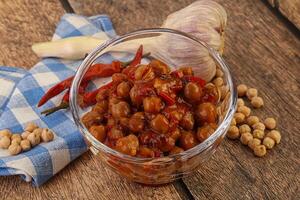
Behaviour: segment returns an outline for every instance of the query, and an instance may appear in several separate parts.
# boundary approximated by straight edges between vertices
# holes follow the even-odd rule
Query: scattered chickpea
[[[216,73],[215,76],[218,77],[223,77],[224,74],[222,70],[220,69],[216,69]]]
[[[30,142],[32,146],[35,146],[39,144],[41,140],[39,133],[34,131],[35,132],[30,133],[27,138]]]
[[[265,129],[265,125],[263,123],[259,122],[252,125],[253,130],[254,129],[256,129],[264,131]]]
[[[22,149],[22,151],[27,151],[31,149],[31,144],[29,140],[26,139],[21,141],[20,145]]]
[[[12,134],[10,130],[6,129],[2,130],[0,130],[0,138],[6,136],[10,138]]]
[[[11,140],[11,144],[20,144],[21,140],[17,139],[13,139],[15,140]]]
[[[276,128],[276,120],[273,118],[267,118],[264,120],[264,124],[267,129],[271,129],[271,130]]]
[[[266,147],[263,145],[259,145],[255,146],[253,150],[254,150],[254,154],[259,157],[263,157],[266,153]]]
[[[215,78],[213,81],[212,81],[215,86],[219,87],[223,85],[224,83],[223,79],[220,77]]]
[[[237,101],[237,106],[240,107],[245,105],[245,103],[243,99],[242,98],[238,98]]]
[[[24,130],[25,131],[32,132],[39,127],[35,124],[36,123],[31,122],[27,124]]]
[[[247,145],[248,145],[248,144],[253,138],[252,134],[248,132],[241,134],[240,140],[242,144]]]
[[[43,130],[41,134],[41,138],[43,142],[49,142],[53,140],[54,139],[54,135],[52,131],[46,128],[44,129]]]
[[[232,126],[236,126],[236,122],[235,118],[233,118],[230,125]]]
[[[279,144],[281,139],[281,135],[279,131],[275,130],[270,131],[269,134],[268,132],[266,136],[271,138],[277,143],[275,144]]]
[[[43,129],[44,128],[37,128],[31,133],[34,133],[40,137],[41,137],[41,136]]]
[[[263,106],[264,104],[264,102],[262,98],[260,97],[254,97],[251,99],[251,103],[254,108],[259,108]]]
[[[237,112],[237,113],[234,114],[234,118],[235,118],[237,124],[240,124],[244,122],[245,120],[245,115],[242,113]]]
[[[265,135],[264,131],[263,130],[255,129],[253,132],[253,136],[254,138],[263,139]]]
[[[251,126],[259,122],[259,118],[256,116],[249,116],[246,121],[248,122],[246,123],[250,126]]]
[[[237,86],[237,88],[238,96],[241,97],[245,96],[248,88],[245,84],[241,84]]]
[[[0,148],[5,149],[7,149],[10,145],[11,141],[9,137],[7,136],[2,136],[4,137],[0,138]]]
[[[245,124],[241,125],[239,128],[239,132],[242,134],[247,132],[251,132],[251,129],[249,125]]]
[[[249,107],[245,106],[242,106],[238,107],[238,112],[243,113],[246,117],[250,116],[251,112],[251,109]]]
[[[246,95],[250,101],[253,97],[256,97],[258,93],[257,89],[253,88],[249,88],[246,93]]]
[[[22,139],[27,139],[28,135],[32,132],[26,131],[21,134]]]
[[[18,144],[11,144],[8,149],[8,150],[11,155],[15,155],[19,154],[22,150],[21,146]]]
[[[239,130],[236,126],[230,126],[230,127],[227,133],[227,137],[231,139],[235,139],[239,138],[240,135]]]
[[[11,143],[18,143],[19,144],[20,143],[22,139],[20,134],[13,134],[11,137]]]
[[[248,142],[248,145],[253,151],[256,145],[257,146],[261,144],[261,140],[257,138],[254,138]]]
[[[275,142],[272,138],[268,137],[265,137],[263,141],[263,145],[266,146],[267,149],[272,149],[274,147],[275,143]]]

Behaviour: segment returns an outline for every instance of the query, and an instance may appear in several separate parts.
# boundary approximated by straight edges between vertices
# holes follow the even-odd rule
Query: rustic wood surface
[[[120,199],[223,199],[300,199],[299,193],[300,177],[300,151],[297,146],[300,142],[299,134],[300,110],[299,102],[300,52],[299,32],[285,25],[285,21],[276,15],[261,1],[218,0],[227,10],[229,17],[226,37],[225,58],[232,70],[237,83],[242,82],[259,89],[259,93],[265,100],[266,105],[261,111],[254,111],[261,116],[275,116],[279,122],[279,127],[283,136],[282,143],[269,152],[264,159],[255,158],[249,150],[236,142],[225,140],[219,148],[215,155],[193,176],[177,182],[159,187],[149,187],[127,182],[107,169],[98,159],[87,153],[72,163],[39,189],[35,188],[16,177],[0,177],[0,183],[1,199]],[[165,17],[170,13],[189,4],[193,0],[165,0],[158,4],[155,0],[144,1],[140,0],[119,1],[115,0],[99,1],[88,0],[84,1],[70,0],[71,9],[65,1],[61,6],[60,1],[31,1],[29,3],[2,0],[0,4],[1,11],[0,26],[0,64],[23,66],[27,69],[38,60],[29,49],[32,42],[50,39],[55,26],[64,10],[86,15],[106,13],[110,15],[118,33],[122,34],[140,28],[160,26]],[[17,39],[23,37],[27,40]]]

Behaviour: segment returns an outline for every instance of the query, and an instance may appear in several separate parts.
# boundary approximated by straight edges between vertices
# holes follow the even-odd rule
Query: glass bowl
[[[237,97],[230,73],[228,68],[221,56],[214,50],[201,41],[185,33],[170,29],[156,28],[158,29],[146,29],[133,32],[110,40],[99,46],[84,59],[75,76],[71,89],[71,93],[70,102],[72,114],[75,122],[86,141],[91,151],[96,155],[115,172],[132,181],[145,184],[155,185],[168,183],[185,176],[196,170],[200,166],[214,153],[224,137],[229,127],[235,111]],[[123,154],[105,145],[97,140],[81,122],[81,118],[89,109],[82,109],[79,105],[80,98],[78,95],[78,89],[84,75],[92,64],[98,62],[105,62],[110,63],[114,57],[120,60],[127,60],[132,57],[140,44],[143,44],[145,54],[150,47],[153,48],[153,43],[158,51],[162,48],[169,47],[168,52],[162,55],[155,54],[153,55],[170,64],[175,61],[181,64],[188,64],[190,56],[191,64],[194,70],[198,70],[197,65],[193,67],[195,53],[197,50],[204,51],[213,59],[217,67],[223,71],[224,75],[224,83],[227,90],[222,99],[218,104],[217,109],[219,117],[218,123],[218,127],[214,133],[206,140],[193,148],[178,154],[159,158],[139,158]],[[193,48],[193,52],[182,54],[178,54],[181,47],[186,47],[186,44]],[[108,78],[101,78],[93,83],[99,86],[111,80]],[[177,66],[175,62],[173,66]]]

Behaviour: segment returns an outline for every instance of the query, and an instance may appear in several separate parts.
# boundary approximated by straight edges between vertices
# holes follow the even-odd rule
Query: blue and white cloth
[[[56,133],[54,141],[47,143],[42,143],[29,151],[15,156],[9,156],[6,150],[0,150],[0,175],[20,175],[26,181],[32,181],[34,185],[39,186],[57,173],[69,163],[87,150],[87,147],[75,124],[73,122],[70,112],[57,112],[47,117],[40,115],[41,111],[59,104],[61,96],[54,98],[41,108],[37,108],[37,103],[44,93],[52,86],[62,80],[74,74],[81,61],[65,61],[60,59],[48,58],[41,61],[28,71],[18,68],[0,66],[0,130],[7,128],[16,133],[21,133],[26,123],[33,121],[41,127],[48,127]],[[89,18],[73,14],[66,14],[62,18],[58,25],[52,40],[68,37],[84,35],[91,35],[103,39],[107,39],[116,36],[111,22],[108,16],[102,15],[94,16]]]

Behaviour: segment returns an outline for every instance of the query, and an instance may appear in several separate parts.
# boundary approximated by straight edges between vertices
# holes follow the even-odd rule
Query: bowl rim
[[[107,153],[116,157],[122,158],[125,162],[138,163],[151,162],[152,164],[164,162],[170,162],[180,158],[180,159],[189,158],[199,154],[210,147],[214,142],[220,136],[224,133],[229,126],[234,115],[236,109],[237,95],[236,89],[234,86],[230,71],[227,64],[222,57],[217,51],[210,47],[204,42],[186,33],[177,30],[165,28],[150,28],[146,29],[142,29],[131,32],[111,39],[105,42],[94,49],[83,61],[80,65],[76,73],[71,86],[70,93],[70,106],[73,118],[76,124],[84,138],[90,142],[95,149],[96,147],[96,151],[103,151]],[[88,130],[82,123],[79,115],[77,103],[77,92],[82,78],[81,74],[85,74],[85,73],[89,67],[85,67],[91,65],[100,54],[99,53],[109,47],[117,44],[124,41],[129,38],[136,36],[151,34],[160,34],[165,33],[178,35],[189,39],[193,41],[206,48],[215,61],[227,75],[229,90],[230,92],[229,105],[223,120],[213,134],[209,137],[203,142],[199,144],[192,148],[180,153],[172,155],[156,158],[142,158],[130,156],[119,152],[107,146],[96,139]]]

